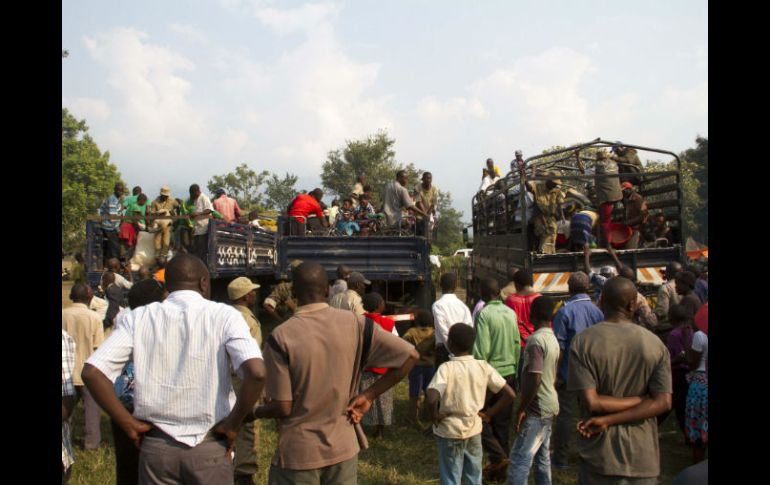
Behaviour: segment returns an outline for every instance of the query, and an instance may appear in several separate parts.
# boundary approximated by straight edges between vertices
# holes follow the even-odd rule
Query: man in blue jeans
[[[530,312],[530,320],[535,329],[528,339],[522,359],[522,400],[517,419],[517,436],[511,451],[508,472],[508,485],[527,485],[530,468],[535,461],[535,485],[551,485],[551,479],[549,447],[553,417],[559,413],[559,403],[554,384],[560,352],[559,343],[549,325],[550,318],[553,313],[554,301],[547,297],[539,297],[533,301]]]
[[[515,398],[515,393],[505,380],[488,362],[476,359],[470,354],[474,344],[476,333],[472,326],[457,322],[449,330],[447,345],[451,353],[450,360],[439,366],[427,390],[428,407],[434,422],[433,431],[436,436],[439,456],[440,485],[459,485],[463,483],[482,484],[482,450],[481,441],[482,421],[487,422],[504,408],[509,407]],[[484,403],[487,389],[501,396],[494,405],[483,411],[479,411]]]

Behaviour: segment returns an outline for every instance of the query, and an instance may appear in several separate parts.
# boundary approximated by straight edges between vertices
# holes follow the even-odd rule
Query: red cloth
[[[542,295],[539,293],[533,293],[533,294],[522,296],[515,294],[510,295],[506,300],[505,304],[512,309],[513,309],[517,316],[517,320],[520,334],[522,350],[526,345],[526,340],[535,330],[530,321],[530,312],[532,301]]]
[[[320,218],[324,217],[323,212],[320,205],[313,196],[306,194],[298,194],[292,202],[291,207],[288,213],[289,216],[294,216],[298,222],[305,222],[307,221],[297,217],[297,216],[301,216],[306,219],[310,214],[314,214]]]
[[[395,321],[378,313],[367,313],[363,314],[372,320],[384,330],[391,333],[395,325]],[[384,374],[387,370],[387,368],[367,368],[366,371],[371,372],[377,374]]]
[[[132,223],[122,222],[120,226],[119,239],[125,240],[129,248],[134,246],[136,242],[137,237],[137,233],[136,229]]]
[[[606,241],[609,237],[611,224],[612,223],[611,218],[614,205],[614,202],[607,202],[599,205],[599,214],[601,234],[601,239]]]
[[[694,318],[695,326],[707,335],[708,335],[708,301],[699,308],[699,309]]]

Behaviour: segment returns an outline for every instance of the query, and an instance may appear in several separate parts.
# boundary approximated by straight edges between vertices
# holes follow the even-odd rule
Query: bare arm
[[[62,396],[62,422],[69,418],[73,411],[76,403],[77,399],[75,395],[68,395],[66,396]]]
[[[440,393],[435,389],[427,389],[426,394],[427,401],[427,405],[430,415],[431,420],[434,424],[438,424],[445,415],[441,415],[439,411]]]
[[[622,412],[635,406],[641,403],[644,398],[637,396],[622,398],[598,394],[595,389],[587,389],[582,391],[581,398],[586,404],[590,412],[596,414],[605,414]]]
[[[579,432],[586,438],[605,431],[610,426],[617,425],[646,419],[657,416],[671,409],[671,393],[652,393],[651,397],[642,399],[640,403],[626,410],[602,416],[594,417],[584,423],[580,421],[577,427]]]
[[[620,261],[615,250],[612,246],[608,244],[607,250],[618,270],[620,270],[621,269],[623,265]]]
[[[90,364],[86,363],[81,375],[84,383],[92,395],[94,399],[105,412],[110,415],[115,422],[122,428],[138,448],[140,446],[142,435],[147,432],[152,428],[152,424],[135,419],[120,402],[117,397],[114,391],[113,385],[109,378],[98,369]]]
[[[251,416],[247,416],[245,422],[249,422],[255,419],[272,418],[287,418],[291,413],[293,401],[272,401],[256,408],[252,411]]]
[[[586,274],[590,274],[591,272],[590,261],[591,250],[589,245],[585,245],[583,250],[584,254],[584,270]]]
[[[400,367],[388,369],[384,375],[359,395],[353,397],[350,401],[347,409],[351,417],[354,422],[359,422],[361,417],[368,411],[373,401],[381,394],[394,386],[404,378],[419,360],[419,355],[416,348],[410,349],[408,357]]]

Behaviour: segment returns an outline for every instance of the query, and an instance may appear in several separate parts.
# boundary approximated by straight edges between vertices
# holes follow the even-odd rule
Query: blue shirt
[[[705,303],[708,299],[708,281],[698,278],[695,285],[694,292],[700,299],[701,303]]]
[[[559,380],[566,382],[567,376],[569,349],[572,341],[575,336],[591,326],[602,321],[604,318],[603,312],[593,303],[587,294],[583,293],[573,296],[565,302],[563,306],[557,312],[552,321],[553,330],[563,354],[562,360],[559,366],[557,375]]]
[[[604,285],[608,278],[597,273],[592,272],[588,274],[590,281],[595,287],[595,299],[598,300],[603,290]]]
[[[112,193],[102,204],[99,210],[100,215],[104,216],[113,215],[122,215],[122,205],[121,200]],[[121,221],[119,220],[104,220],[102,224],[103,229],[107,231],[118,231]]]

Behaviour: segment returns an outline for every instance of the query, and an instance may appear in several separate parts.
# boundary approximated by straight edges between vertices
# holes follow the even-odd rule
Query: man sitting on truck
[[[212,202],[213,207],[221,214],[224,221],[228,223],[238,222],[241,215],[241,210],[236,200],[227,196],[225,188],[219,187],[215,193],[215,198]]]
[[[316,188],[308,194],[298,194],[291,203],[288,212],[290,227],[290,234],[297,235],[304,235],[304,227],[311,231],[315,231],[321,229],[321,227],[330,227],[324,216],[323,211],[320,203],[323,197],[323,192],[320,188]]]
[[[411,210],[420,215],[427,217],[425,212],[417,208],[406,187],[408,183],[408,176],[406,170],[399,170],[396,175],[396,180],[390,182],[386,187],[384,193],[384,201],[383,210],[387,225],[394,226],[401,222],[401,218],[402,210]]]

